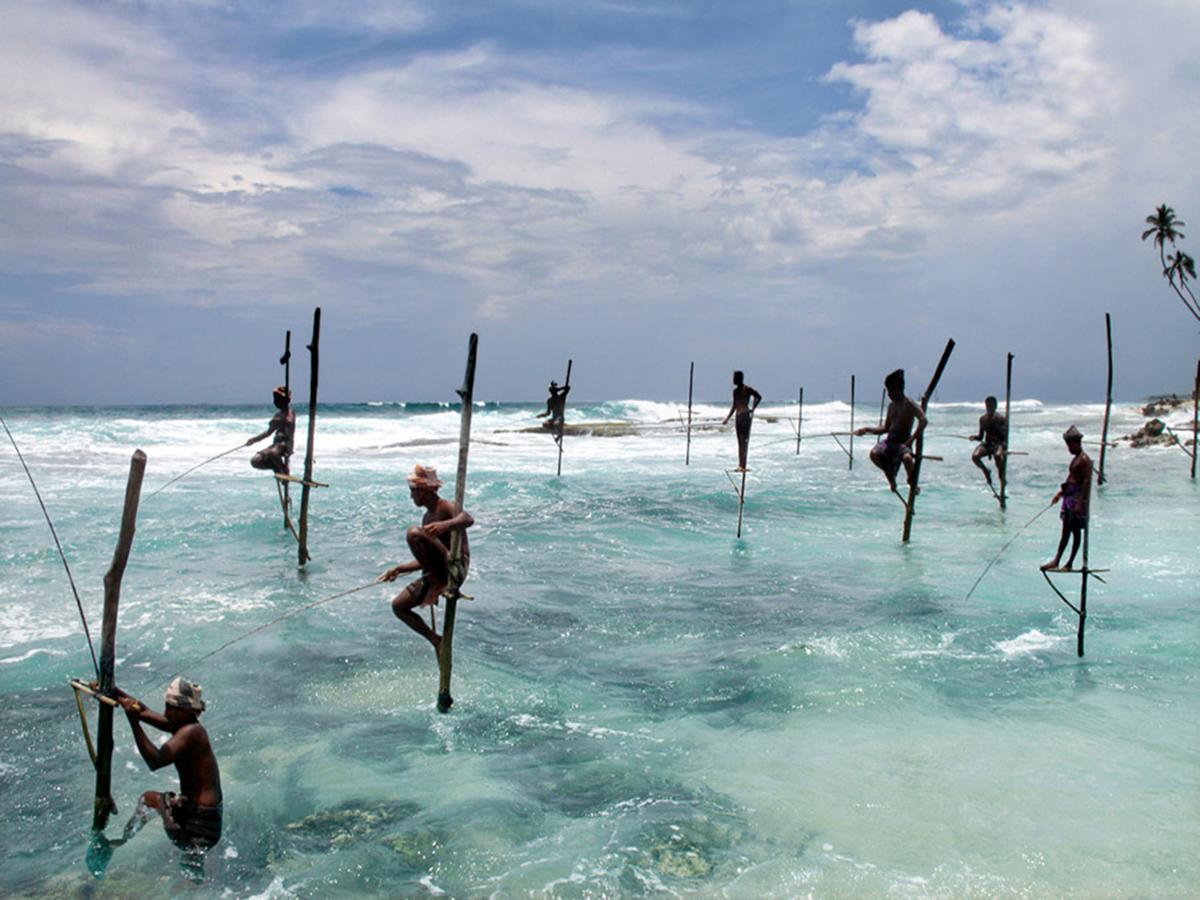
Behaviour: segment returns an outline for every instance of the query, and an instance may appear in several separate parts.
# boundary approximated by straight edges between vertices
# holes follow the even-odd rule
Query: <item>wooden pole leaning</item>
[[[906,507],[902,541],[906,543],[910,540],[912,520],[915,508],[916,489],[919,485],[919,477],[924,452],[923,448],[925,431],[924,428],[916,441],[914,467]],[[927,389],[921,396],[920,405],[923,412],[927,410],[928,404],[937,387],[945,367],[954,348],[956,341],[949,339]]]
[[[565,412],[566,398],[564,395],[562,415],[558,427],[558,458],[556,476],[561,476],[565,422]],[[564,389],[569,388],[571,372],[573,360],[569,359],[567,369],[564,385]]]
[[[319,364],[319,346],[321,310],[319,306],[314,310],[312,340],[308,346],[311,366],[307,437],[304,474],[298,535],[298,565],[302,566],[311,559],[307,545],[308,508],[313,479],[313,450],[317,409]]]
[[[804,390],[802,385],[799,389],[797,425],[796,428],[797,434],[796,449],[797,456],[800,452],[802,433],[803,407],[803,400]]]
[[[462,567],[462,530],[457,530],[451,533],[449,576],[442,637],[438,655],[439,665],[439,686],[437,705],[439,712],[446,713],[453,704],[450,688],[452,671],[452,646],[458,599],[461,595],[460,588],[465,576]],[[455,489],[455,514],[461,513],[464,504],[473,402],[473,396],[478,340],[477,334],[471,333],[469,341],[467,363],[462,387],[457,391],[461,401],[459,451]]]
[[[1084,654],[1084,636],[1087,613],[1087,592],[1089,577],[1089,542],[1090,525],[1084,528],[1082,554],[1082,566],[1080,598],[1078,613],[1077,648],[1077,656],[1081,658]]]
[[[1112,346],[1111,317],[1107,312],[1105,316],[1107,347],[1107,382],[1105,412],[1103,424],[1097,482],[1098,485],[1103,485],[1105,481],[1104,467],[1107,444],[1107,438],[1112,398],[1113,367]]]
[[[693,409],[694,361],[691,361],[689,369],[688,413],[687,420],[687,432],[685,458],[685,466],[690,465],[690,454],[691,432]]]
[[[742,468],[741,475],[741,482],[739,494],[739,507],[738,514],[737,537],[740,539],[742,528],[745,492],[747,470]]]
[[[853,465],[853,448],[855,425],[855,375],[852,373],[850,387],[850,417],[849,440],[848,463],[848,469],[852,471]]]
[[[1200,454],[1200,431],[1198,427],[1200,423],[1200,360],[1198,360],[1194,388],[1193,401],[1193,413],[1191,479],[1196,480],[1197,464],[1197,458]]]
[[[290,376],[290,364],[291,352],[290,348],[291,336],[290,328],[285,334],[285,351],[280,360],[280,364],[284,366],[285,374],[284,385],[287,402],[291,405]],[[284,521],[285,530],[290,531],[294,530],[290,521],[290,495],[288,482],[277,482],[277,487],[279,491]]]
[[[115,688],[116,632],[121,583],[131,549],[136,529],[136,519],[147,456],[139,448],[132,456],[126,489],[118,542],[109,568],[104,577],[104,604],[99,673],[100,694],[110,698]],[[105,828],[110,814],[118,811],[111,795],[111,767],[113,751],[113,706],[103,702],[99,707],[96,749],[96,781],[92,829],[99,832]]]
[[[1006,487],[1008,471],[1008,463],[1011,429],[1010,407],[1011,395],[1012,369],[1014,356],[1010,351],[1007,355],[1006,366],[1005,411],[1005,437],[1002,445],[1004,454],[1003,471],[997,473],[1000,481],[999,502],[1001,509],[1006,509]]]

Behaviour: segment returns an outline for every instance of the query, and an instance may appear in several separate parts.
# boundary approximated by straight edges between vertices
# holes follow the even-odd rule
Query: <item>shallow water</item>
[[[754,428],[742,540],[735,539],[738,501],[723,470],[735,461],[732,433],[695,432],[688,468],[675,406],[630,400],[571,408],[569,421],[635,421],[646,427],[640,436],[567,438],[561,480],[548,436],[520,433],[538,407],[490,404],[476,408],[467,505],[474,515],[471,602],[459,605],[452,713],[437,714],[434,653],[390,614],[390,588],[373,588],[283,621],[190,668],[186,663],[286,611],[365,582],[402,558],[404,529],[417,519],[402,478],[416,461],[434,464],[453,481],[458,412],[440,405],[330,405],[318,417],[316,477],[333,486],[314,492],[309,532],[314,561],[299,573],[271,481],[235,453],[150,498],[158,484],[263,428],[270,410],[254,408],[9,409],[5,411],[63,539],[97,641],[104,574],[115,542],[130,451],[140,446],[149,456],[139,527],[122,594],[117,679],[130,693],[157,699],[177,668],[203,683],[226,796],[225,834],[196,886],[154,822],[115,854],[100,882],[86,871],[92,780],[67,677],[91,672],[83,630],[47,529],[12,449],[0,454],[0,690],[0,786],[7,804],[0,892],[33,895],[349,896],[357,894],[495,896],[679,893],[731,896],[1189,896],[1200,881],[1200,705],[1197,701],[1199,491],[1178,448],[1108,451],[1108,483],[1094,495],[1090,564],[1113,570],[1090,588],[1086,657],[1075,656],[1076,619],[1037,574],[1059,534],[1052,511],[1024,530],[967,601],[963,599],[985,565],[1051,498],[1069,460],[1058,435],[1072,421],[1094,438],[1103,407],[1015,404],[1010,502],[1003,513],[968,460],[977,406],[934,405],[924,472],[912,543],[900,543],[903,510],[866,458],[869,439],[856,439],[854,469],[827,432],[846,429],[849,408],[837,403],[806,407],[800,455],[785,406],[765,404]],[[149,773],[118,718],[114,836],[143,790],[174,788],[171,772]],[[1131,406],[1118,408],[1111,432],[1125,435],[1144,421]],[[700,419],[720,418],[725,407],[703,406]]]

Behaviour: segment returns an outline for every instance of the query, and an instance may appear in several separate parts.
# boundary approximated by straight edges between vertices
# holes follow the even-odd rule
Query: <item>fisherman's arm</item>
[[[730,409],[722,423],[722,425],[728,424],[729,420],[733,415],[736,410],[736,395],[735,398],[731,403]]]
[[[388,570],[377,578],[376,583],[381,583],[394,581],[399,575],[420,570],[421,564],[415,560],[400,564]]]
[[[164,731],[169,730],[169,724],[164,716],[146,707],[141,701],[134,698],[119,688],[114,688],[114,694],[118,702],[130,717]]]
[[[469,513],[463,511],[446,519],[435,521],[424,526],[424,530],[430,537],[439,537],[455,530],[466,529],[474,525],[474,519]]]
[[[905,444],[911,448],[919,438],[925,429],[927,424],[927,418],[925,414],[918,405],[910,400],[908,403],[918,423],[917,427]]]
[[[266,430],[255,436],[247,439],[245,446],[250,446],[264,439],[274,433],[276,429],[274,421],[273,419],[272,421]]]
[[[969,440],[978,441],[982,440],[985,433],[985,422],[986,416],[980,416],[977,433],[971,436]]]
[[[751,408],[752,413],[762,401],[762,396],[759,392],[752,388],[748,388],[753,401],[750,408]]]

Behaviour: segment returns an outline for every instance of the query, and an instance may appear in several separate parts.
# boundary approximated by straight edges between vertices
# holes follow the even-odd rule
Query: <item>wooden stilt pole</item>
[[[317,409],[319,362],[319,346],[321,310],[319,306],[314,310],[312,340],[309,346],[311,367],[307,438],[305,458],[304,481],[302,492],[298,537],[298,564],[302,566],[311,559],[307,545],[308,506],[313,476],[313,452]]]
[[[285,334],[285,352],[280,359],[280,364],[284,366],[285,372],[285,382],[284,386],[288,404],[291,405],[290,379],[290,363],[291,353],[290,349],[291,333],[290,328]],[[276,482],[279,488],[283,510],[284,524],[285,530],[293,530],[290,521],[290,494],[288,482]]]
[[[1102,486],[1105,482],[1104,466],[1107,443],[1107,437],[1111,407],[1113,373],[1111,315],[1107,312],[1105,316],[1107,345],[1107,383],[1105,412],[1103,424],[1097,483]]]
[[[848,463],[848,469],[852,471],[853,465],[853,448],[855,424],[855,375],[852,373],[850,387],[850,417],[849,440]]]
[[[746,480],[747,471],[744,468],[741,472],[741,484],[739,494],[739,510],[737,532],[737,537],[740,539],[742,527]]]
[[[1004,457],[1003,472],[997,472],[1000,484],[999,501],[1001,509],[1006,509],[1006,488],[1011,429],[1010,407],[1011,395],[1012,367],[1014,355],[1009,351],[1006,362],[1005,415],[1005,438],[1003,443]]]
[[[878,426],[882,427],[884,420],[885,404],[887,395],[885,387],[881,393],[880,412],[879,410]]]
[[[797,425],[797,430],[796,453],[799,454],[801,445],[802,431],[803,401],[804,389],[800,386],[799,391]]]
[[[115,688],[116,631],[121,582],[131,549],[136,527],[136,519],[147,456],[139,449],[132,455],[126,490],[119,537],[112,561],[104,579],[104,604],[99,674],[100,694],[110,698]],[[99,707],[96,749],[96,782],[92,828],[97,832],[105,828],[110,814],[118,811],[111,795],[111,768],[113,749],[113,706],[103,702]]]
[[[452,648],[457,602],[460,595],[460,588],[465,574],[462,570],[462,533],[460,529],[451,534],[450,559],[450,576],[446,594],[446,606],[441,644],[439,651],[439,686],[437,705],[439,712],[446,713],[453,704],[450,688],[452,671]],[[455,488],[455,514],[461,513],[464,504],[473,402],[473,395],[478,339],[477,334],[472,333],[469,340],[467,363],[462,387],[457,392],[461,400],[459,452]]]
[[[917,440],[914,455],[914,469],[907,499],[902,542],[908,542],[910,538],[912,521],[915,507],[916,489],[919,485],[919,478],[923,455],[924,429]],[[945,367],[956,343],[953,339],[949,339],[933,376],[925,392],[921,397],[920,404],[922,411],[926,410],[939,382]]]
[[[1082,555],[1082,574],[1081,579],[1080,602],[1078,612],[1077,654],[1080,658],[1084,655],[1084,636],[1087,613],[1087,592],[1089,577],[1089,539],[1090,525],[1084,528]]]
[[[689,369],[689,382],[688,405],[687,430],[687,442],[685,456],[685,466],[690,464],[690,449],[692,420],[693,398],[694,368],[694,361],[691,361]]]
[[[1191,477],[1192,481],[1196,479],[1197,465],[1197,458],[1200,454],[1200,431],[1198,427],[1200,423],[1200,360],[1198,360],[1194,389],[1193,431]]]
[[[566,398],[564,395],[562,416],[558,428],[558,459],[556,476],[561,476],[565,419],[565,410]],[[572,365],[573,361],[569,359],[567,369],[564,385],[564,388],[569,388]]]

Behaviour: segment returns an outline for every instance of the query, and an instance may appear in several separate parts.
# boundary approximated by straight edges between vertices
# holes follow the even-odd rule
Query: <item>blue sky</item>
[[[1188,388],[1200,348],[1200,334],[1161,278],[1155,251],[1138,240],[1144,216],[1165,201],[1186,221],[1200,216],[1199,4],[1183,0],[1003,2],[546,3],[300,2],[0,2],[0,403],[252,402],[269,396],[284,328],[306,338],[314,304],[323,306],[321,395],[328,400],[443,399],[458,381],[468,331],[481,333],[479,393],[490,399],[537,399],[571,356],[579,397],[680,398],[693,359],[700,397],[724,398],[733,367],[770,398],[843,396],[851,371],[864,386],[900,365],[919,389],[950,335],[959,342],[940,396],[966,399],[1001,390],[1005,352],[1016,353],[1015,394],[1053,400],[1103,399],[1104,311],[1113,313],[1119,397]]]

